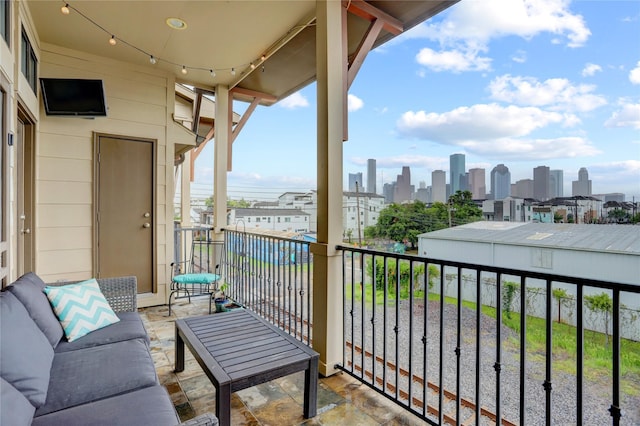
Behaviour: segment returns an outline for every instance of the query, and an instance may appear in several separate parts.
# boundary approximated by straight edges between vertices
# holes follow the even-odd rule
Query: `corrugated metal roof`
[[[634,225],[561,224],[529,223],[499,222],[481,221],[464,225],[423,234],[419,236],[430,239],[456,240],[485,242],[494,242],[507,244],[574,249],[581,250],[615,252],[640,255],[640,226]]]

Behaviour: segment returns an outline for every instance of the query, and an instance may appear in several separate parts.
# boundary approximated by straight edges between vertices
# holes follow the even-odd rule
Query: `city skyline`
[[[433,170],[448,170],[450,154],[466,154],[466,169],[483,168],[488,172],[500,162],[509,166],[512,182],[531,177],[533,168],[542,165],[564,172],[564,194],[571,194],[571,182],[578,180],[578,172],[583,166],[589,170],[593,193],[623,192],[627,199],[640,199],[640,109],[640,12],[635,1],[561,1],[540,0],[529,4],[521,0],[461,1],[432,19],[369,53],[350,88],[348,99],[348,140],[343,143],[343,181],[346,186],[349,172],[366,172],[368,158],[377,159],[377,193],[385,183],[393,182],[403,166],[410,166],[414,181],[430,181]],[[237,198],[284,190],[306,191],[316,188],[316,86],[312,84],[271,107],[258,107],[233,144],[233,169],[228,175],[229,196]],[[196,187],[210,186],[213,178],[213,144],[208,144],[196,163]],[[248,105],[237,101],[232,108],[241,115]]]

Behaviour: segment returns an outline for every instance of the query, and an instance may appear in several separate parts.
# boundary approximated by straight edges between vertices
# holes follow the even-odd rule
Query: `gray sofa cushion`
[[[46,336],[54,349],[63,335],[63,330],[58,319],[55,315],[47,298],[43,291],[46,284],[35,274],[30,272],[22,276],[7,288],[25,307],[34,321]]]
[[[144,339],[149,345],[150,341],[140,316],[137,312],[121,312],[116,314],[120,321],[109,326],[94,331],[72,342],[69,342],[63,338],[55,349],[56,353],[64,352],[91,347],[127,340],[136,339]]]
[[[55,354],[51,371],[51,376],[45,404],[36,410],[36,416],[42,415],[63,409],[159,384],[152,359],[145,340],[136,339]]]
[[[10,383],[27,398],[32,405],[37,408],[45,402],[54,353],[51,344],[29,315],[22,303],[12,294],[3,290],[0,294],[0,335],[2,339],[0,346],[0,376]]]
[[[123,426],[140,425],[169,426],[177,425],[179,421],[169,395],[163,386],[157,385],[121,395],[59,411],[35,418],[33,422],[33,426],[84,426],[88,424],[95,426]]]
[[[22,426],[30,425],[36,408],[14,387],[4,379],[0,378],[0,425]]]

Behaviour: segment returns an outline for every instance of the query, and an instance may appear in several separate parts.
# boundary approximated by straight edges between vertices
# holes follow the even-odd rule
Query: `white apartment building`
[[[229,224],[239,226],[239,229],[250,231],[258,229],[265,230],[272,230],[286,232],[305,233],[309,233],[310,215],[298,209],[277,209],[269,208],[265,209],[259,208],[234,208],[229,211]]]
[[[351,235],[356,241],[360,235],[363,237],[364,229],[368,226],[372,226],[377,223],[380,212],[385,206],[385,201],[383,196],[371,193],[344,192],[343,197],[343,227],[345,236]]]

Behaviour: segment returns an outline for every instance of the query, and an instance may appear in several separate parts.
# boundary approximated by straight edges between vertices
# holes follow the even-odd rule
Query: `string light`
[[[110,45],[115,46],[120,42],[149,57],[150,64],[155,65],[160,60],[174,66],[181,66],[181,73],[186,75],[190,69],[191,70],[208,71],[212,78],[216,77],[216,73],[213,68],[193,67],[189,67],[186,65],[175,63],[169,60],[158,58],[146,51],[112,34],[105,28],[95,21],[68,3],[66,3],[60,8],[62,15],[69,15],[72,10],[99,29],[110,35],[110,37],[108,41]],[[223,70],[229,70],[231,76],[236,76],[236,67],[229,68],[218,68],[218,71]],[[266,54],[262,54],[257,62],[260,64],[266,60]],[[253,61],[248,64],[252,71],[256,69],[256,65]],[[264,64],[261,67],[261,72],[265,71]],[[239,66],[243,69],[246,64]]]

